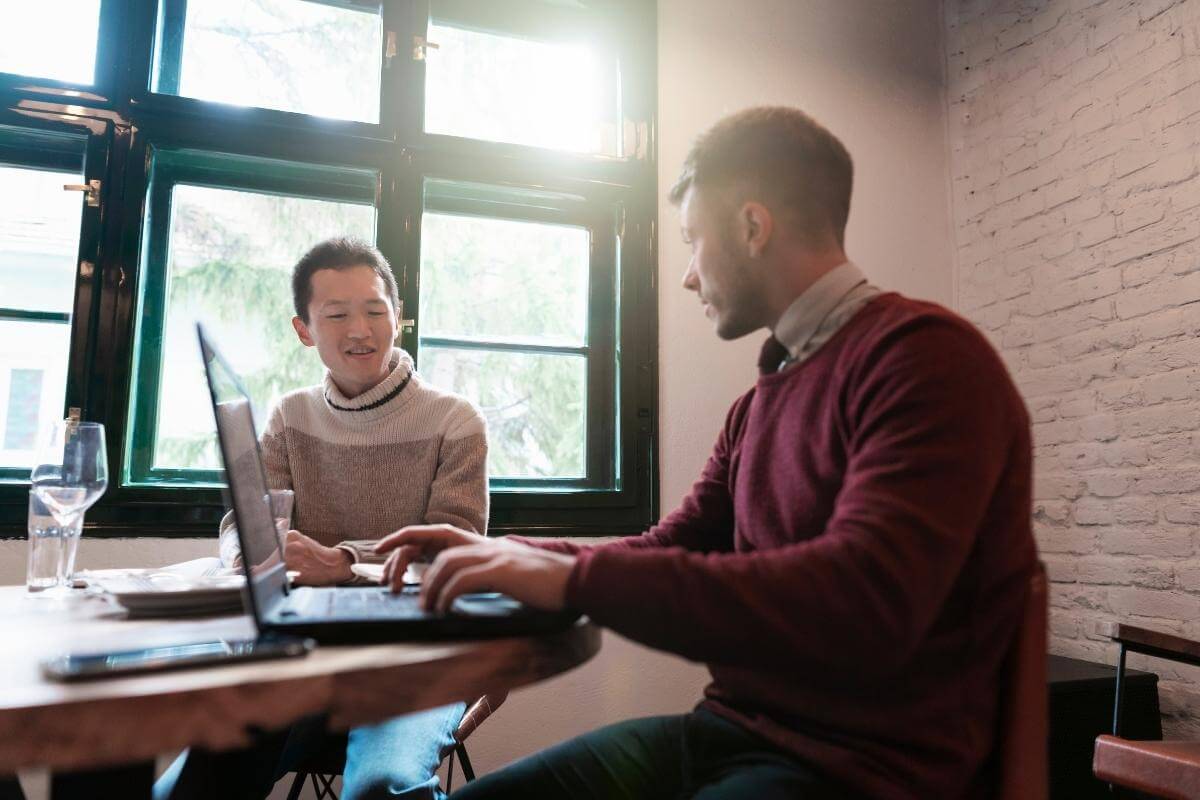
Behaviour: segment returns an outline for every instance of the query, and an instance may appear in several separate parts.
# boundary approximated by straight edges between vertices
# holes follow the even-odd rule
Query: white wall
[[[855,186],[847,236],[847,252],[878,286],[949,304],[953,296],[942,85],[942,53],[937,1],[894,3],[883,0],[758,0],[733,4],[716,0],[659,0],[659,40],[660,196],[672,185],[694,136],[726,114],[757,104],[792,104],[811,114],[845,143],[855,163]],[[757,352],[765,334],[755,334],[733,344],[718,342],[694,295],[679,288],[689,253],[678,237],[678,212],[663,200],[659,208],[660,412],[661,483],[664,513],[684,496],[708,453],[730,403],[754,381]]]
[[[845,141],[856,163],[856,186],[847,240],[849,253],[878,285],[949,304],[953,294],[943,107],[939,2],[894,3],[881,0],[745,0],[734,5],[723,0],[659,0],[659,186],[670,187],[693,137],[724,114],[758,103],[792,104],[805,109]],[[664,202],[660,206],[660,440],[663,511],[670,510],[686,492],[703,463],[730,402],[753,382],[760,334],[732,344],[718,341],[692,295],[678,287],[688,254],[679,239],[676,211]],[[698,699],[706,674],[701,668],[609,636],[599,657],[573,673],[514,694],[498,714],[472,737],[471,753],[478,771],[487,771],[563,737],[632,715],[685,711]],[[83,541],[79,558],[82,567],[167,563],[212,553],[216,542],[144,540],[135,542]],[[23,570],[24,542],[0,542],[0,582],[20,582]]]
[[[954,0],[946,5],[953,187],[962,307],[998,345],[1033,413],[1035,450],[1035,532],[1051,577],[1051,651],[1114,664],[1116,654],[1098,624],[1112,619],[1192,637],[1200,636],[1200,500],[1200,160],[1200,2],[1068,0],[1034,3]],[[1155,661],[1169,734],[1192,739],[1200,728],[1200,671]]]

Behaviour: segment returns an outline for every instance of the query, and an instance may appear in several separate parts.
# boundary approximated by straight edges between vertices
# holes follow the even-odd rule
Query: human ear
[[[773,218],[768,208],[760,203],[751,201],[744,204],[741,209],[739,221],[742,229],[743,239],[748,255],[752,257],[759,257],[764,252],[773,232]]]
[[[301,343],[308,347],[312,347],[316,345],[310,333],[307,326],[299,316],[292,317],[292,325]]]

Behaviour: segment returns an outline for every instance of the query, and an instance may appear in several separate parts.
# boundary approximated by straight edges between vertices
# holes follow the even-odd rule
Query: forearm
[[[634,550],[655,547],[671,546],[653,531],[642,534],[620,537],[559,537],[547,538],[512,535],[506,537],[508,540],[545,550],[570,555],[576,555],[601,549]]]
[[[941,602],[942,587],[951,583],[961,566],[961,549],[955,547],[938,563],[925,563],[920,570],[907,569],[904,563],[868,554],[831,536],[766,552],[701,554],[679,548],[602,550],[581,554],[567,587],[567,604],[626,637],[697,661],[769,669],[789,669],[802,676],[807,670],[885,671],[902,662],[920,642],[929,610]]]

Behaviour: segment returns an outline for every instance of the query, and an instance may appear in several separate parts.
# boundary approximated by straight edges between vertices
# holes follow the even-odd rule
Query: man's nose
[[[689,260],[688,266],[683,276],[682,283],[682,288],[699,293],[700,287],[699,279],[694,266],[694,259]]]
[[[347,332],[348,337],[359,339],[370,337],[370,329],[365,318],[357,315],[352,315]]]

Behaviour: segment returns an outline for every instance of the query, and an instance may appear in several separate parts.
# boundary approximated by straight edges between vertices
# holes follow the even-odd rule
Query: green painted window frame
[[[475,338],[424,336],[419,328],[420,308],[415,308],[418,363],[422,346],[490,352],[583,356],[586,360],[585,475],[580,478],[491,478],[492,491],[509,492],[538,491],[549,492],[620,490],[620,452],[616,439],[617,419],[616,374],[620,360],[612,325],[617,313],[618,271],[618,250],[615,233],[622,209],[595,203],[578,195],[523,187],[490,185],[449,180],[428,175],[423,177],[423,211],[486,219],[559,224],[587,229],[590,241],[588,272],[588,326],[583,346],[525,344]]]
[[[225,189],[238,189],[286,196],[374,205],[379,177],[374,171],[198,150],[152,148],[144,225],[140,285],[132,370],[134,377],[129,403],[129,429],[121,471],[123,486],[172,485],[190,487],[222,487],[222,470],[161,468],[153,465],[161,384],[163,334],[166,321],[168,282],[167,270],[173,190],[178,184]]]

